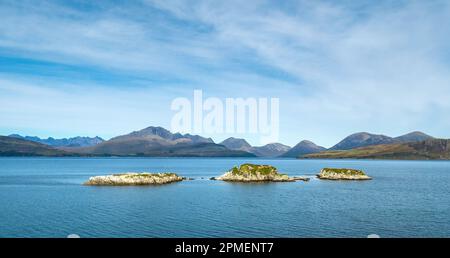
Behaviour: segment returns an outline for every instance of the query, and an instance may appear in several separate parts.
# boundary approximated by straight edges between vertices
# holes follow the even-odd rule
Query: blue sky
[[[18,1],[0,0],[0,135],[15,133],[45,137],[66,137],[78,135],[111,137],[156,124],[169,128],[172,115],[170,104],[175,97],[192,97],[193,89],[202,89],[205,95],[217,97],[280,97],[280,142],[292,145],[306,138],[328,148],[350,133],[365,131],[395,136],[419,129],[437,137],[450,138],[450,1],[158,1]],[[246,138],[253,144],[258,144],[258,135],[233,135]],[[230,135],[207,135],[219,142]]]

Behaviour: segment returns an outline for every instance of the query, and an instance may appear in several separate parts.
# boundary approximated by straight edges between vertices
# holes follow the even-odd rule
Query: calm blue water
[[[338,160],[334,161],[265,159],[241,159],[145,158],[0,158],[0,237],[65,237],[69,234],[77,234],[83,237],[365,237],[369,234],[377,234],[383,237],[450,237],[450,162],[436,161],[360,161]],[[232,183],[206,180],[210,177],[219,175],[233,166],[246,162],[275,165],[280,171],[288,174],[314,176],[322,167],[347,167],[365,170],[375,180],[355,182],[320,181],[314,178],[309,182],[252,184]],[[159,186],[117,187],[94,187],[81,185],[91,176],[122,172],[127,171],[171,171],[197,180]]]

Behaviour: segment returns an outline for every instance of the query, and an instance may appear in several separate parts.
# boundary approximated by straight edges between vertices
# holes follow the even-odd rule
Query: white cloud
[[[53,87],[38,85],[17,79],[13,80],[7,80],[0,80],[0,128],[10,128],[14,126],[19,133],[22,129],[25,133],[31,130],[38,132],[51,132],[56,135],[41,134],[41,136],[98,135],[108,138],[152,125],[165,120],[164,118],[170,114],[169,110],[165,113],[167,102],[171,99],[170,95],[163,97],[157,91],[150,89],[137,89],[130,91],[126,89],[108,88],[97,86],[80,88],[76,85],[60,85]]]
[[[304,137],[328,146],[348,134],[357,131],[371,131],[394,135],[418,129],[443,137],[449,137],[450,124],[445,122],[450,111],[449,97],[450,65],[450,4],[446,1],[410,1],[402,3],[352,3],[344,4],[316,1],[285,2],[271,1],[145,1],[148,9],[136,3],[120,8],[103,5],[94,13],[49,3],[40,7],[26,6],[27,15],[22,15],[14,2],[0,8],[0,47],[21,55],[80,65],[90,65],[111,70],[115,73],[129,72],[138,74],[149,80],[155,75],[186,80],[186,82],[163,84],[152,92],[153,96],[173,96],[190,94],[192,89],[201,88],[208,94],[226,97],[235,95],[280,97],[282,117],[281,131],[282,141],[293,145]],[[132,87],[121,101],[123,112],[116,108],[113,112],[128,113],[127,106],[133,103],[144,103],[141,90]],[[96,101],[85,99],[83,114],[96,107]],[[93,89],[99,99],[109,99],[105,91],[97,89],[98,85]],[[74,102],[65,113],[75,113],[80,103]],[[434,115],[441,122],[430,124],[430,114]],[[1,116],[17,114],[18,111],[7,110]],[[51,108],[41,112],[57,117],[61,115],[50,112]],[[153,120],[157,124],[169,123],[162,118]],[[108,107],[98,115],[108,118]],[[132,120],[137,122],[142,114],[138,112]],[[98,120],[97,130],[105,130],[100,124],[102,120]],[[62,110],[69,104],[60,102]],[[68,93],[67,98],[80,96]],[[21,110],[24,117],[29,111]],[[160,113],[150,110],[151,114]]]

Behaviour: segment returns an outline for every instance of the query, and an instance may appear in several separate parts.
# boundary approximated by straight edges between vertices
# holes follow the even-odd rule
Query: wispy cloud
[[[0,61],[0,66],[28,66],[22,59],[38,60],[42,63],[31,72],[20,69],[2,69],[0,85],[2,96],[0,107],[2,131],[25,128],[35,128],[36,132],[84,133],[106,135],[116,134],[106,127],[119,124],[114,114],[122,114],[120,121],[126,129],[148,123],[168,125],[170,115],[170,97],[191,94],[191,89],[200,88],[209,94],[221,97],[236,96],[275,96],[281,98],[281,140],[292,145],[305,137],[328,147],[347,134],[357,131],[371,131],[395,135],[418,129],[442,137],[449,137],[450,123],[446,116],[449,112],[450,80],[450,2],[437,1],[341,1],[135,1],[124,4],[113,2],[85,2],[43,1],[37,6],[34,1],[3,1],[0,5]],[[64,121],[72,119],[70,123],[40,123],[36,117]],[[94,75],[100,73],[115,79],[108,81]],[[88,131],[84,121],[93,121]],[[77,71],[69,77],[66,70]],[[73,130],[62,130],[69,125]],[[53,102],[44,99],[58,100]]]

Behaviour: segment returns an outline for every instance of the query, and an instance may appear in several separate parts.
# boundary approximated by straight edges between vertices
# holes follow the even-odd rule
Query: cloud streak
[[[123,114],[120,123],[130,125],[123,128],[143,125],[144,117],[154,117],[151,122],[155,124],[168,125],[170,118],[170,97],[189,96],[196,87],[202,89],[208,94],[222,98],[235,96],[250,97],[258,96],[279,97],[281,102],[281,141],[292,145],[305,137],[328,147],[347,134],[357,131],[368,131],[396,135],[412,130],[423,130],[440,137],[449,137],[450,125],[446,116],[450,111],[449,97],[450,65],[450,5],[447,1],[365,2],[344,1],[339,3],[327,1],[208,1],[134,1],[125,5],[109,2],[94,3],[50,1],[38,6],[31,1],[4,1],[0,6],[0,58],[12,57],[38,60],[78,68],[86,80],[76,82],[55,70],[54,76],[43,76],[39,68],[23,77],[23,72],[12,69],[0,74],[0,89],[3,97],[0,107],[3,122],[0,126],[4,132],[16,128],[36,128],[36,132],[57,132],[110,135],[106,128],[114,114]],[[30,118],[39,116],[61,119],[72,116],[79,118],[57,126],[50,122],[45,126]],[[43,103],[39,101],[41,94],[64,94],[56,99],[71,99],[67,102]],[[110,83],[88,76],[93,70],[120,81],[116,83]],[[84,118],[94,112],[90,119],[95,120],[89,132],[81,130]],[[28,103],[17,109],[11,108],[15,103]],[[62,130],[64,126],[71,126],[73,131]],[[5,61],[4,66],[11,65],[11,61]]]

